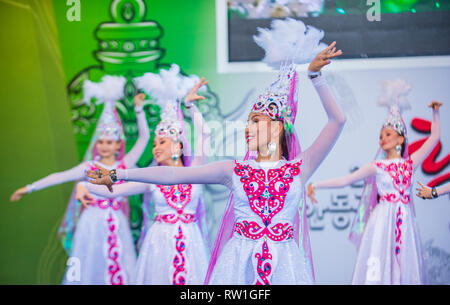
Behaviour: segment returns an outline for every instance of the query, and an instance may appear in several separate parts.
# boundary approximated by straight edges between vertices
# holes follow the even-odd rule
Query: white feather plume
[[[406,97],[412,89],[411,85],[402,79],[395,79],[393,80],[384,80],[382,84],[382,90],[377,103],[380,106],[385,106],[390,110],[393,106],[397,107],[401,114],[406,110],[410,109],[410,105]]]
[[[149,95],[153,97],[161,108],[163,108],[168,101],[175,102],[184,98],[194,85],[200,81],[199,77],[195,75],[187,76],[181,75],[179,66],[175,64],[172,64],[169,70],[160,70],[160,74],[150,73],[146,73],[142,76],[134,79],[137,88],[144,91]],[[207,88],[203,86],[198,91],[203,91]]]
[[[291,60],[297,64],[302,64],[310,62],[318,53],[328,46],[320,41],[324,36],[324,31],[305,24],[302,21],[289,18],[283,20],[277,19],[271,22],[271,29],[258,28],[258,35],[253,36],[254,40],[259,46],[265,50],[265,56],[262,61],[274,68],[279,68],[282,63],[287,60]]]
[[[124,94],[124,87],[126,82],[126,78],[122,76],[113,76],[107,75],[102,78],[101,82],[97,83],[93,82],[89,80],[84,81],[83,86],[83,90],[84,94],[83,99],[85,103],[90,104],[92,97],[97,99],[97,104],[102,103],[114,102],[123,98]]]

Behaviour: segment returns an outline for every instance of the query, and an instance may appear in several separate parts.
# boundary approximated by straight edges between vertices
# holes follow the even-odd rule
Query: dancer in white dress
[[[92,196],[89,200],[90,206],[80,204],[84,201],[83,194],[76,194],[74,190],[59,231],[63,244],[73,263],[75,258],[80,266],[79,275],[71,273],[69,266],[63,280],[63,284],[93,284],[112,285],[129,283],[134,273],[136,261],[136,253],[129,223],[129,206],[125,197],[118,197],[113,200],[99,196]],[[90,102],[91,97],[96,97],[98,101],[104,102],[104,109],[99,120],[94,134],[86,154],[85,161],[73,168],[66,171],[52,174],[27,186],[16,191],[11,197],[12,202],[18,200],[24,195],[52,186],[71,181],[84,179],[86,170],[97,170],[94,162],[100,164],[106,168],[130,168],[134,167],[146,147],[149,137],[149,131],[145,115],[142,108],[142,101],[146,95],[140,93],[134,99],[137,118],[139,137],[135,145],[128,154],[124,154],[125,141],[122,127],[117,113],[113,104],[122,97],[125,79],[116,77],[105,77],[99,85],[86,81],[84,85],[85,98],[86,102]]]
[[[206,229],[204,205],[202,198],[202,185],[183,184],[165,185],[130,182],[113,186],[113,194],[104,187],[86,183],[79,183],[80,192],[84,187],[90,193],[110,198],[145,193],[144,211],[149,211],[152,203],[156,212],[154,223],[148,228],[150,221],[150,213],[144,213],[144,226],[141,235],[139,255],[133,284],[150,284],[169,285],[202,284],[206,274],[209,258],[208,238]],[[194,85],[184,100],[184,104],[188,108],[194,124],[194,130],[198,132],[195,159],[191,156],[185,134],[184,121],[177,100],[185,96],[187,90],[179,90],[179,96],[171,96],[176,88],[184,87],[192,82],[185,83],[187,77],[178,75],[178,68],[174,66],[168,71],[163,70],[161,79],[156,75],[146,75],[140,84],[146,79],[161,85],[157,88],[152,88],[149,92],[154,98],[165,101],[165,108],[161,115],[161,121],[156,128],[153,151],[158,166],[168,166],[177,167],[201,165],[206,158],[210,135],[210,131],[200,112],[192,102],[205,98],[200,96],[195,92],[208,83],[203,78]],[[177,79],[167,79],[173,77]]]
[[[315,171],[334,144],[343,126],[345,119],[320,73],[321,68],[330,62],[329,59],[339,56],[342,52],[336,50],[334,42],[315,57],[309,65],[309,75],[319,95],[328,116],[329,121],[313,144],[302,153],[293,127],[297,108],[297,76],[294,65],[289,62],[282,65],[279,77],[257,101],[253,106],[249,115],[246,136],[249,150],[257,153],[256,159],[240,161],[227,160],[194,167],[160,167],[112,171],[100,170],[103,176],[99,178],[92,172],[86,173],[96,184],[103,184],[110,187],[112,182],[118,179],[168,185],[176,183],[209,184],[223,184],[231,190],[231,196],[217,237],[205,284],[308,284],[315,283],[306,220],[306,206],[303,197],[303,186],[311,174]],[[295,32],[290,36],[303,41],[304,35],[318,35],[308,40],[315,48],[322,36],[310,27],[307,32],[302,22],[289,20],[294,26],[283,27]],[[302,30],[296,31],[298,24]]]
[[[353,223],[350,235],[351,240],[356,243],[358,250],[352,281],[353,284],[422,284],[426,282],[421,242],[412,201],[412,180],[414,172],[439,141],[440,133],[440,125],[438,111],[440,103],[434,101],[430,105],[433,109],[433,117],[431,131],[431,135],[419,150],[408,156],[406,127],[401,117],[400,110],[405,104],[404,96],[409,90],[409,85],[399,80],[384,83],[386,92],[394,92],[395,96],[382,96],[380,100],[381,104],[391,105],[389,117],[384,124],[380,133],[380,147],[384,154],[378,154],[379,158],[347,176],[324,181],[314,182],[308,186],[308,195],[313,202],[317,202],[314,197],[316,189],[344,187],[363,179],[367,179],[362,198]]]

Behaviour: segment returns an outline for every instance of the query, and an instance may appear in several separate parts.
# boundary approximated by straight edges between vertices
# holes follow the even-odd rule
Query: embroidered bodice
[[[376,184],[380,198],[380,202],[385,201],[392,203],[400,202],[404,204],[409,203],[410,199],[412,183],[412,178],[413,168],[411,159],[406,160],[404,159],[396,159],[388,160],[378,160],[373,162],[376,167]]]
[[[253,239],[257,239],[265,237],[275,241],[281,241],[287,239],[291,239],[293,235],[293,223],[302,194],[302,186],[299,174],[302,161],[295,161],[287,162],[282,160],[275,163],[259,163],[255,161],[250,161],[236,162],[235,170],[235,174],[232,181],[233,191],[234,210],[238,232],[246,237]]]
[[[202,190],[201,185],[197,184],[182,184],[178,185],[151,185],[150,188],[152,192],[152,200],[151,200],[155,207],[156,214],[183,214],[181,213],[195,214]]]

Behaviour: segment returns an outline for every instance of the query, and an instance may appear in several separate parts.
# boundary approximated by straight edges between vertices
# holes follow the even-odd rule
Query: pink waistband
[[[235,223],[234,232],[240,235],[253,240],[257,240],[261,238],[268,238],[274,241],[282,241],[289,240],[293,238],[294,230],[293,226],[290,222],[282,223],[278,223],[274,225],[269,224],[264,227],[258,224],[257,222],[244,220],[245,221],[237,222]]]
[[[102,209],[106,209],[110,207],[114,210],[119,210],[121,207],[122,202],[110,199],[106,199],[108,200],[95,200],[92,206],[96,206]]]
[[[174,214],[160,214],[156,215],[155,220],[156,221],[168,223],[173,224],[179,221],[183,222],[184,223],[191,223],[196,221],[195,214],[184,213],[180,214]]]
[[[380,195],[379,201],[382,202],[396,203],[400,201],[404,204],[408,204],[410,201],[410,196],[408,195],[399,196],[398,194],[392,193],[385,193],[387,194]]]

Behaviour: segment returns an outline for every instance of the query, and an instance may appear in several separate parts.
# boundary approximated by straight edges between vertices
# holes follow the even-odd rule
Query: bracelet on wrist
[[[437,192],[436,187],[432,187],[431,192],[432,198],[437,198],[438,196]]]
[[[316,71],[318,72],[309,71],[308,69],[308,78],[313,79],[318,77],[321,76],[321,71]]]
[[[111,182],[116,183],[118,181],[117,176],[117,174],[116,169],[112,169],[114,170],[110,170],[109,174],[111,181]]]

